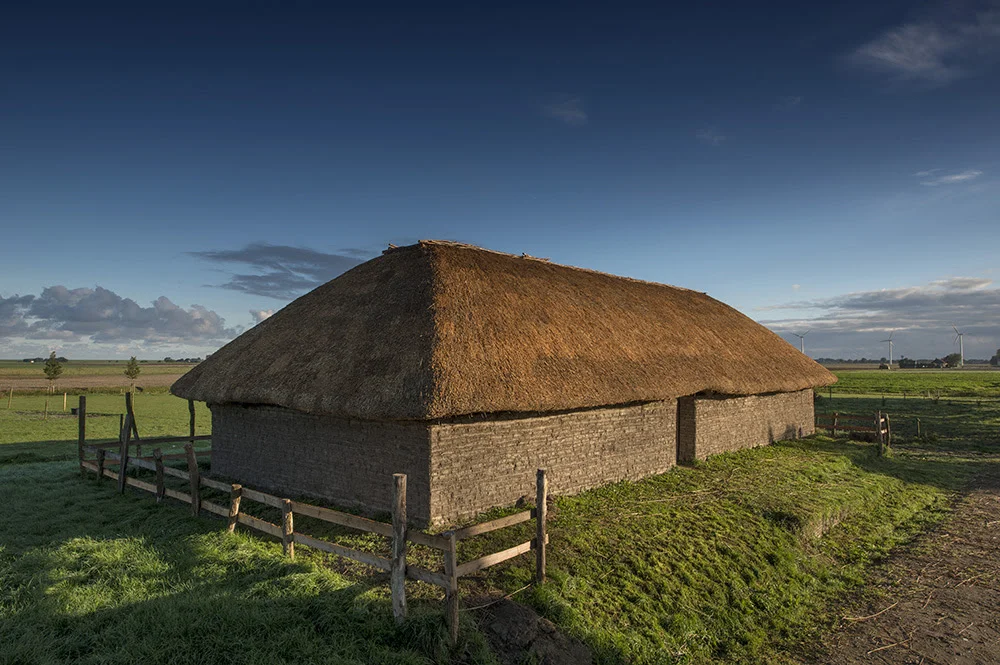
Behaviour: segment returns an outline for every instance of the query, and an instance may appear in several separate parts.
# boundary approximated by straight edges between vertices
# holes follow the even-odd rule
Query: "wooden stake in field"
[[[405,591],[407,539],[406,484],[407,478],[406,474],[393,474],[394,488],[394,498],[392,516],[393,535],[392,544],[391,583],[390,581],[393,612],[397,624],[401,624],[407,615],[407,607]]]
[[[452,645],[456,644],[458,636],[459,603],[457,567],[457,544],[455,535],[452,530],[444,534],[448,540],[448,546],[444,553],[444,573],[448,581],[448,587],[446,591],[446,620],[450,641]]]
[[[545,469],[538,469],[536,477],[536,564],[535,579],[536,583],[544,583],[546,578],[546,546],[547,534],[546,530],[547,508],[547,482]]]
[[[7,407],[8,411],[11,407],[13,392],[14,390],[12,385],[9,390],[8,400]]]
[[[78,459],[80,467],[81,476],[86,476],[86,470],[83,465],[86,440],[86,396],[80,395],[78,405]]]
[[[184,448],[187,458],[190,485],[192,514],[198,516],[200,512],[200,478],[197,459],[191,443],[185,443]]]
[[[189,420],[189,431],[190,441],[193,445],[195,441],[195,429],[196,425],[195,416],[195,406],[193,400],[188,400]]]
[[[153,456],[155,465],[156,483],[156,494],[155,494],[157,503],[161,503],[165,496],[165,488],[164,467],[161,448],[155,448],[153,451]]]
[[[294,560],[295,553],[294,546],[294,530],[292,502],[288,499],[283,499],[281,503],[282,519],[281,527],[282,533],[281,537],[282,541],[283,551],[289,558]]]
[[[228,532],[233,534],[238,521],[242,492],[242,486],[239,484],[234,484],[231,486],[230,501],[230,507],[228,519]]]
[[[67,393],[65,392],[64,391],[63,410],[64,413],[67,409]]]

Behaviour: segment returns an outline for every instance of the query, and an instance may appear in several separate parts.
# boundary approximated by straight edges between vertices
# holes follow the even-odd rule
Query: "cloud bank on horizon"
[[[19,355],[38,355],[37,348],[43,345],[50,349],[71,349],[83,353],[120,351],[124,348],[137,348],[147,350],[181,347],[213,347],[230,340],[242,331],[242,327],[227,327],[223,318],[217,312],[196,304],[184,309],[165,296],[159,296],[148,308],[103,287],[70,289],[62,285],[45,287],[39,295],[17,295],[7,298],[0,297],[0,351],[15,352]]]
[[[806,352],[813,357],[853,358],[888,356],[887,346],[879,342],[894,330],[895,357],[928,358],[940,357],[956,351],[953,326],[965,333],[965,358],[989,359],[1000,345],[1000,290],[989,277],[949,277],[920,286],[849,293],[835,297],[796,301],[774,306],[756,308],[758,312],[781,312],[789,314],[786,318],[764,319],[760,321],[799,346],[792,334],[810,331],[806,341]]]

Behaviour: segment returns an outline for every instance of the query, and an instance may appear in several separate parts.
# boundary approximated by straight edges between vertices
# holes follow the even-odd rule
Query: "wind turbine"
[[[960,360],[959,367],[964,366],[964,333],[960,332],[953,324],[953,328],[956,333],[956,337],[954,341],[958,342],[960,347]]]
[[[887,339],[880,341],[883,343],[888,343],[889,349],[889,366],[891,367],[893,360],[893,346],[894,344],[893,339],[894,331],[892,331]]]
[[[804,337],[812,330],[808,330],[804,333],[800,334],[796,333],[791,333],[800,339],[800,352],[804,354]]]

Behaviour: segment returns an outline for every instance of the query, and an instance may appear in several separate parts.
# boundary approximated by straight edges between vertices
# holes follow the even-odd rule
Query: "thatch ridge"
[[[706,391],[739,395],[800,390],[834,382],[834,376],[768,329],[704,293],[446,241],[424,241],[392,249],[303,296],[223,348],[172,386],[174,394],[202,401],[271,404],[313,413],[372,420],[429,420],[483,413],[549,412],[666,399]]]

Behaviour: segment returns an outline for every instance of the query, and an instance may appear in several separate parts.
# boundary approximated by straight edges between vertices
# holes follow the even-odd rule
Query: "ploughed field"
[[[891,415],[895,438],[892,457],[877,457],[872,444],[822,436],[724,455],[638,482],[619,483],[555,501],[550,511],[549,581],[539,589],[527,586],[534,569],[529,554],[463,582],[462,637],[457,648],[448,647],[437,589],[415,582],[409,590],[411,617],[400,627],[393,623],[386,575],[301,546],[293,563],[283,558],[279,541],[242,531],[230,536],[219,519],[191,516],[189,507],[168,500],[159,506],[147,493],[116,494],[113,483],[82,479],[76,467],[75,419],[60,412],[41,418],[43,396],[28,397],[8,411],[0,401],[0,557],[0,663],[143,662],[468,663],[530,662],[532,645],[499,625],[483,605],[508,594],[590,649],[593,663],[825,662],[815,645],[829,644],[860,605],[882,608],[887,574],[926,532],[949,519],[961,496],[1000,461],[1000,401],[1000,390],[985,386],[979,400],[887,397],[860,397],[847,391],[821,395],[816,409],[865,414],[881,408]],[[135,405],[141,435],[187,433],[187,402],[165,394],[139,394]],[[113,438],[123,403],[119,395],[90,395],[87,410],[108,415],[87,421],[94,437]],[[460,561],[526,539],[531,523],[462,542]],[[387,554],[385,538],[310,524],[315,534],[358,549]],[[430,567],[440,563],[416,547],[411,561]],[[209,415],[199,404],[199,433],[208,432]],[[966,587],[998,583],[986,574],[961,586]],[[277,518],[262,507],[257,516],[273,521]]]
[[[53,385],[56,393],[69,392],[73,394],[81,391],[118,392],[131,383],[124,375],[126,361],[69,361],[62,364],[63,372]],[[35,391],[48,389],[49,384],[43,372],[44,363],[25,363],[18,361],[0,361],[0,391],[6,392],[13,387],[16,399],[18,391]],[[140,366],[141,372],[135,384],[145,389],[164,390],[195,365],[186,363],[143,362]]]

